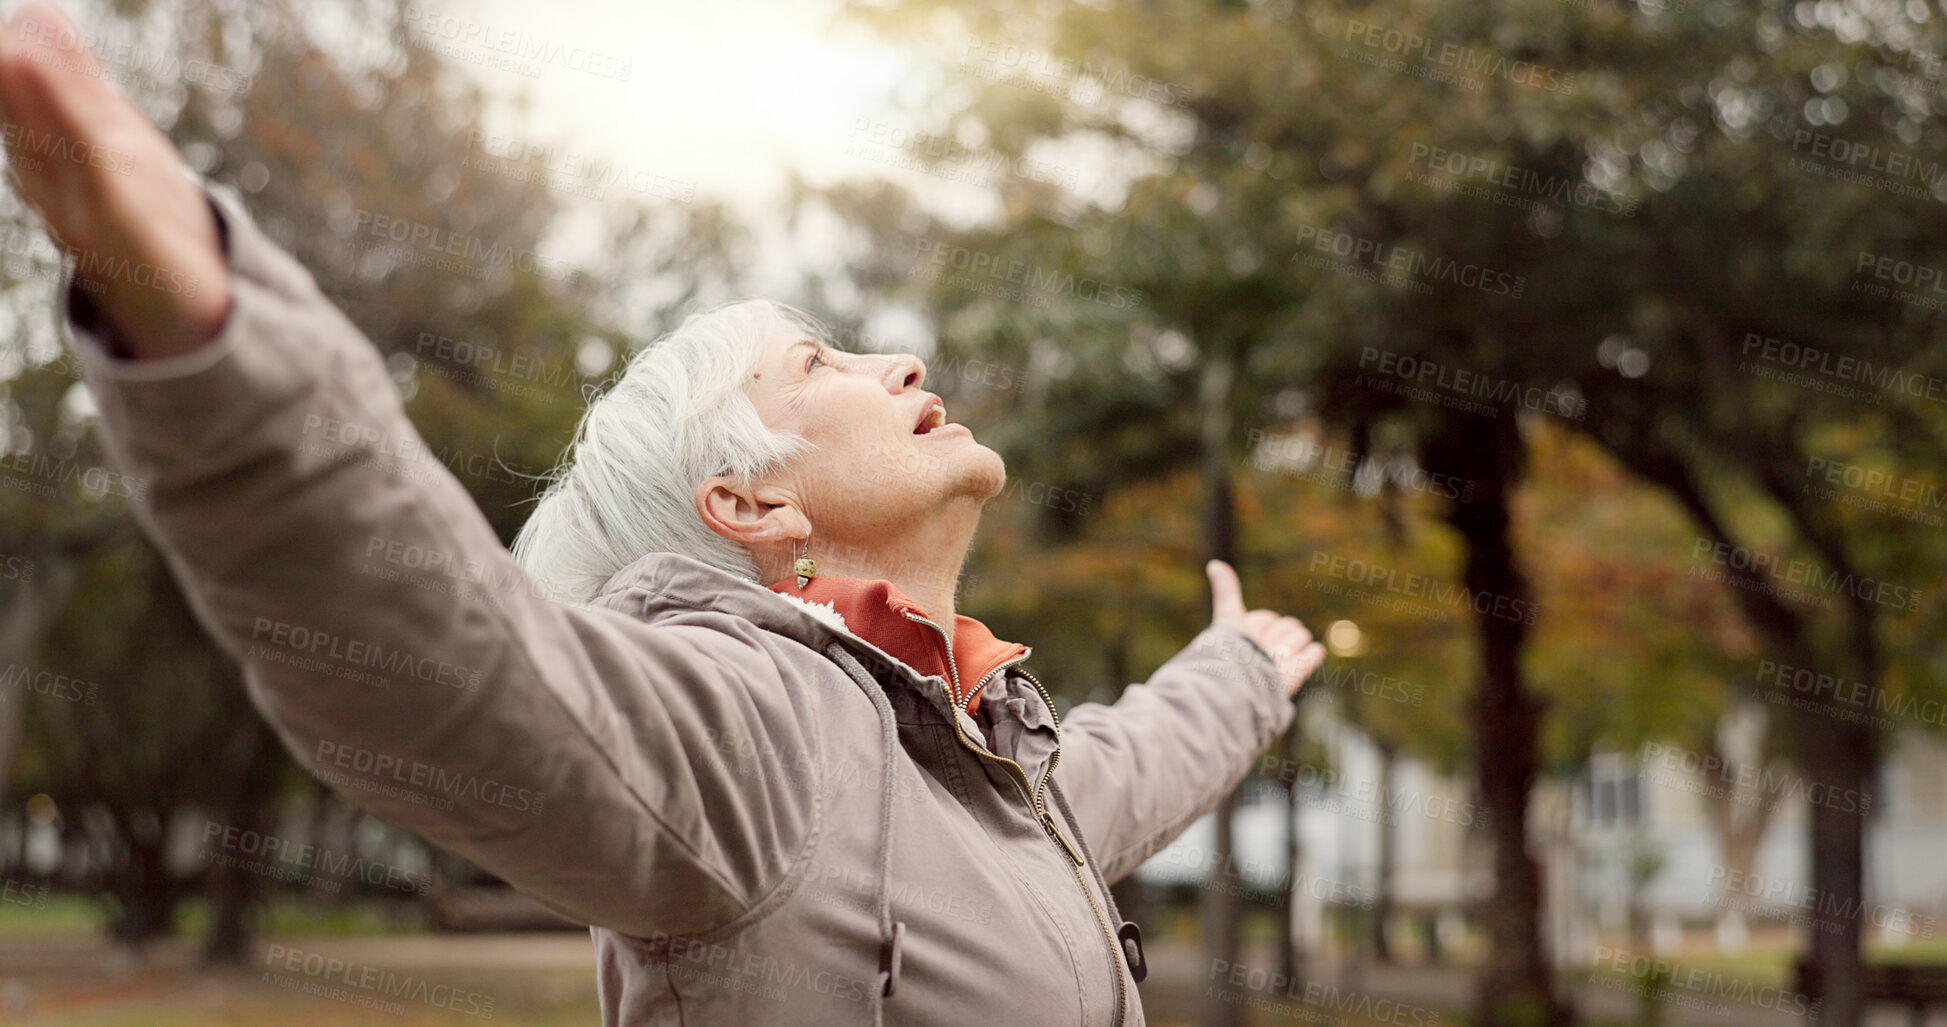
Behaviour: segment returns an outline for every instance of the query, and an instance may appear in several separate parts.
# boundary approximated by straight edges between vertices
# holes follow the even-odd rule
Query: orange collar
[[[923,674],[939,675],[951,685],[955,677],[947,668],[947,646],[940,632],[907,616],[927,617],[924,610],[886,581],[816,575],[804,589],[799,589],[793,576],[767,586],[772,590],[819,604],[828,603],[843,617],[848,629]],[[978,684],[996,669],[1030,651],[1023,645],[998,639],[979,621],[956,613],[951,649],[962,690],[972,693],[956,697],[970,715],[977,711],[980,698]]]

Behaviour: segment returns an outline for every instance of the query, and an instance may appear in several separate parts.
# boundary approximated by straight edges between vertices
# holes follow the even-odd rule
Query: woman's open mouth
[[[946,422],[946,412],[943,404],[935,400],[923,410],[913,431],[915,435],[946,435],[953,436],[962,435],[971,436],[971,431],[962,424]]]
[[[946,423],[944,406],[938,402],[933,402],[922,411],[914,430],[914,434],[927,434],[941,427]]]

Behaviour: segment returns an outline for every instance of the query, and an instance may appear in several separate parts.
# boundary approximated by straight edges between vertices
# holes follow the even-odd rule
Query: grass
[[[244,970],[210,971],[190,969],[194,956],[156,959],[147,969],[112,969],[106,956],[116,950],[101,942],[108,909],[98,898],[59,894],[38,907],[0,903],[0,1022],[36,1027],[249,1027],[265,1024],[301,1024],[307,1027],[452,1027],[496,1022],[547,1027],[589,1027],[600,1022],[592,949],[584,969],[561,969],[559,959],[544,968],[505,970],[460,966],[438,969],[396,968],[401,976],[416,976],[428,986],[398,998],[259,964]],[[279,938],[390,938],[427,934],[422,913],[396,904],[354,904],[326,907],[281,898],[267,911],[267,936]],[[209,907],[197,899],[178,909],[177,935],[191,952],[208,929]],[[422,996],[438,995],[443,1006]],[[429,941],[437,951],[444,939]],[[8,948],[21,957],[10,961]]]
[[[416,907],[395,904],[353,903],[320,907],[280,896],[269,908],[268,935],[370,936],[426,933],[425,914]],[[101,933],[108,919],[108,908],[100,898],[63,894],[50,897],[42,908],[0,902],[0,939],[86,936]],[[206,935],[210,918],[207,904],[199,897],[185,901],[177,911],[177,933],[191,937]]]
[[[375,1008],[338,998],[300,994],[251,974],[205,975],[154,982],[120,994],[89,1001],[64,1001],[19,1017],[7,1016],[7,1023],[31,1027],[253,1027],[264,1024],[300,1024],[310,1027],[449,1027],[499,1022],[535,1027],[589,1027],[600,1022],[592,963],[588,973],[440,974],[438,983],[452,987],[452,994],[480,996],[480,1001],[455,1000],[450,1008],[428,1002],[401,1001],[388,1009],[382,996],[373,996]]]
[[[318,980],[260,965],[239,971],[147,970],[118,974],[99,966],[101,950],[80,946],[71,966],[53,966],[41,981],[0,969],[0,1021],[31,1027],[239,1027],[283,1023],[320,1027],[451,1027],[497,1021],[544,1027],[587,1027],[600,1022],[592,951],[584,968],[565,958],[531,964],[524,949],[517,964],[466,961],[466,939],[433,936],[424,939],[425,951],[463,957],[438,969],[396,968],[473,999],[469,1002],[410,1001]],[[332,937],[335,945],[361,946],[365,937],[425,935],[423,924],[392,906],[322,908],[284,900],[270,911],[271,934],[279,938]],[[62,895],[40,909],[0,904],[0,946],[32,952],[39,939],[99,937],[105,909],[96,901]],[[1693,951],[1666,957],[1680,972],[1699,971],[1764,986],[1789,988],[1797,944],[1767,938],[1737,956]],[[1153,955],[1201,964],[1193,911],[1151,911]],[[1145,1002],[1158,1026],[1191,1022],[1199,1007],[1204,975],[1191,974],[1180,984],[1145,988]],[[1314,1019],[1322,1012],[1278,998],[1238,992],[1247,1022],[1258,1024]],[[1947,962],[1947,938],[1923,938],[1898,948],[1869,945],[1869,961]],[[1274,948],[1275,916],[1253,909],[1243,924],[1254,959],[1261,963]],[[207,908],[196,902],[184,907],[180,925],[185,936],[197,938],[207,924]],[[1618,984],[1634,979],[1605,967],[1566,975],[1563,983],[1599,978]],[[1332,1012],[1347,1027],[1373,1022],[1355,1010]],[[24,1009],[16,1003],[24,995],[37,1000]]]
[[[103,922],[103,910],[99,902],[80,896],[58,895],[46,899],[44,906],[29,906],[11,903],[0,903],[0,938],[26,938],[82,935],[99,930]]]
[[[1693,969],[1717,973],[1765,986],[1790,988],[1794,982],[1794,964],[1802,953],[1798,944],[1755,946],[1737,954],[1706,952],[1683,953],[1657,957],[1686,970]],[[1908,963],[1947,964],[1947,938],[1916,939],[1900,947],[1889,946],[1880,941],[1865,945],[1864,960],[1869,963]],[[1611,972],[1611,976],[1629,976]]]

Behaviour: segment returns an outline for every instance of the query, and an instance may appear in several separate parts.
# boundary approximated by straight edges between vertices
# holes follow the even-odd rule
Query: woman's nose
[[[910,355],[899,355],[892,357],[885,375],[885,381],[889,391],[896,393],[919,386],[925,380],[926,366],[918,357]]]

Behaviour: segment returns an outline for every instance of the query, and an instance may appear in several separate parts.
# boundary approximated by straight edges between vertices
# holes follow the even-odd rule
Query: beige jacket
[[[410,425],[381,357],[225,191],[213,191],[232,271],[236,306],[217,340],[191,355],[151,362],[115,360],[85,294],[69,289],[67,318],[115,460],[149,487],[138,512],[211,632],[246,667],[249,694],[303,765],[366,808],[498,874],[554,910],[592,926],[604,1025],[942,1023],[1140,1025],[1139,944],[1106,888],[1217,804],[1293,714],[1272,659],[1237,629],[1213,627],[1112,705],[1079,704],[1060,720],[1042,687],[1017,663],[987,679],[979,721],[952,706],[943,679],[919,674],[846,630],[834,615],[678,555],[651,553],[616,575],[596,603],[570,608],[539,596],[454,477]]]

